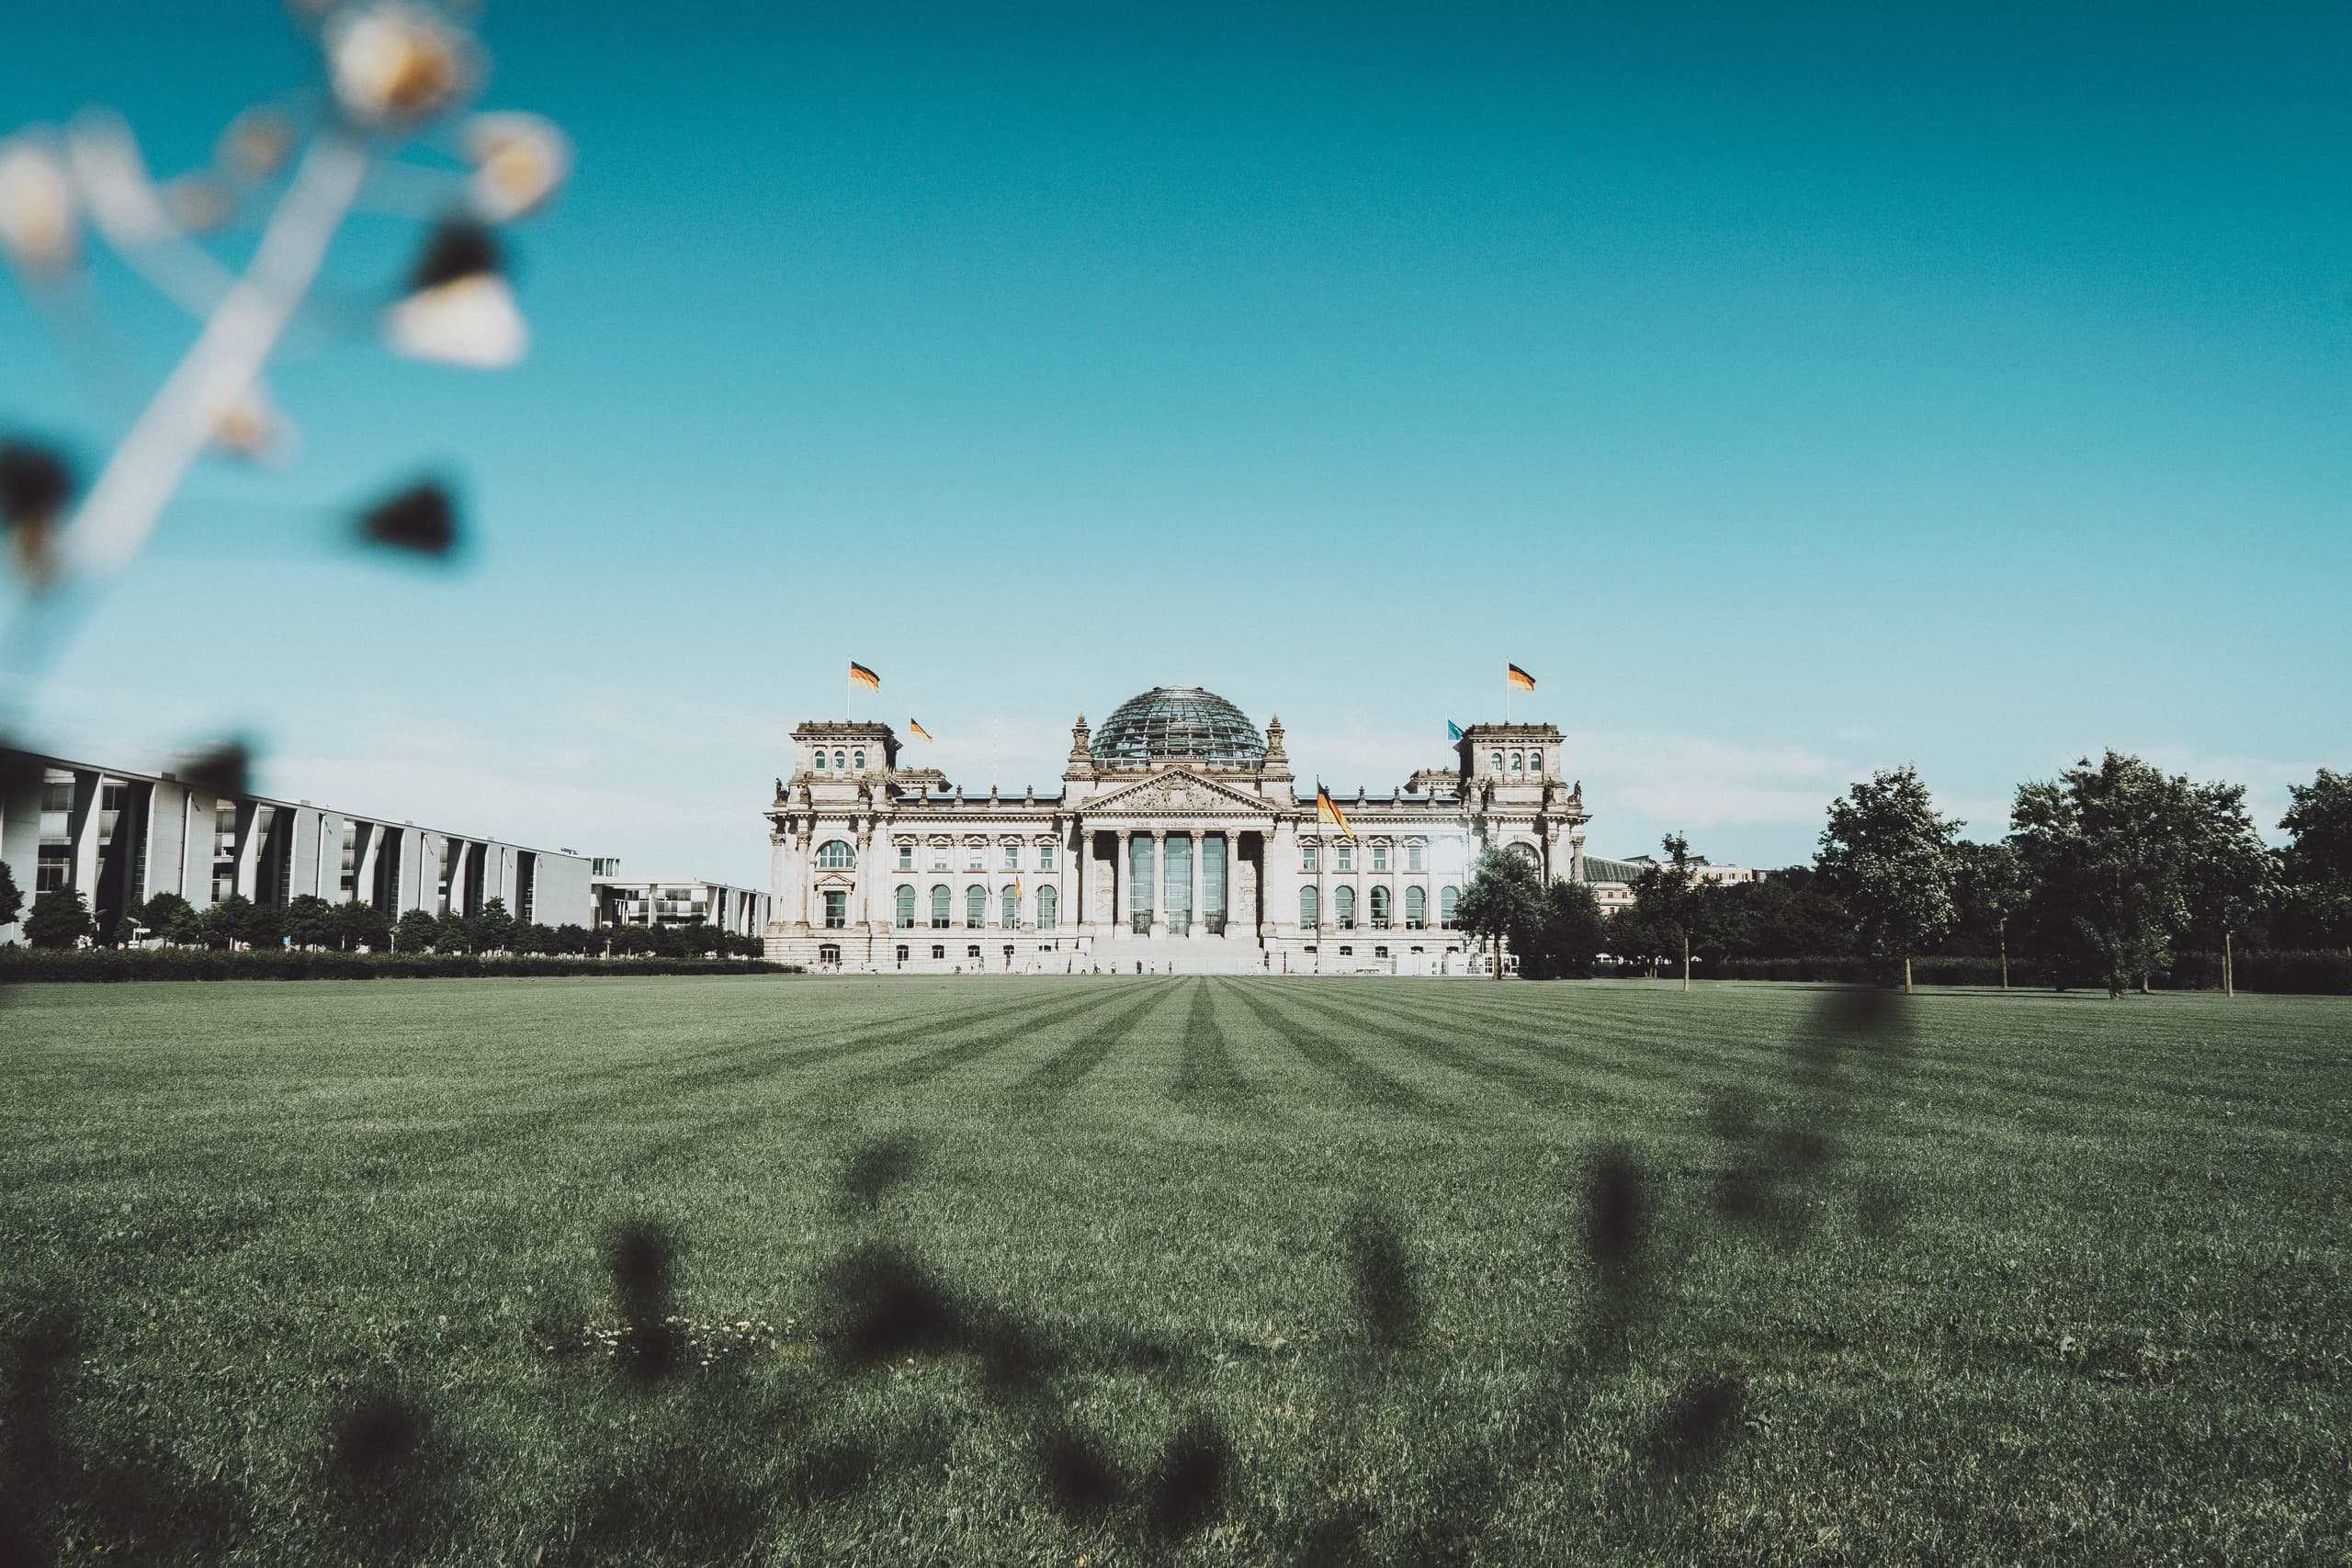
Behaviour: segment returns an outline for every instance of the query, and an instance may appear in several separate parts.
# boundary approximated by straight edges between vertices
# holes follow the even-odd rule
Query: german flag
[[[909,723],[910,733],[928,742],[935,743],[934,739],[930,732],[916,720],[910,716]]]
[[[1531,692],[1536,688],[1536,682],[1533,677],[1515,664],[1507,664],[1507,684],[1512,689]]]
[[[1320,822],[1334,827],[1343,835],[1352,840],[1356,836],[1350,822],[1326,789],[1318,784],[1317,801],[1317,818]]]
[[[849,666],[849,679],[854,684],[861,685],[869,690],[878,691],[880,686],[878,675],[869,669],[853,660]]]

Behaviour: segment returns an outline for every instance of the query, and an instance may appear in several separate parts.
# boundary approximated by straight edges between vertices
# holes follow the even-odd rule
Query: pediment
[[[1239,813],[1261,818],[1273,815],[1274,806],[1258,795],[1180,769],[1158,773],[1085,803],[1083,813],[1090,819],[1110,817],[1229,817]]]

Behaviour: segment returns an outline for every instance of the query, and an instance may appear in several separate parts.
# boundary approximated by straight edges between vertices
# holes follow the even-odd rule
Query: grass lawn
[[[2352,1002],[2261,996],[1924,993],[1909,998],[1788,986],[1304,979],[831,979],[747,977],[14,987],[0,1010],[0,1561],[826,1562],[2330,1562],[2352,1555]]]

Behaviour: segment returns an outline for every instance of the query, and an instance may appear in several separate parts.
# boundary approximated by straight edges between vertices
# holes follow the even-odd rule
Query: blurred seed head
[[[220,452],[243,460],[264,463],[278,461],[288,455],[291,446],[291,430],[265,388],[256,383],[249,385],[215,420],[213,447]]]
[[[16,265],[33,276],[58,274],[72,268],[79,255],[79,221],[76,197],[65,162],[48,140],[25,133],[0,143],[0,245]]]
[[[963,1337],[962,1313],[950,1293],[912,1257],[894,1247],[870,1244],[851,1252],[827,1269],[823,1281],[831,1300],[841,1355],[854,1367],[871,1365],[896,1356],[957,1348]]]
[[[190,233],[207,233],[223,227],[235,213],[235,200],[219,180],[208,176],[193,175],[173,181],[159,192],[168,216],[181,231]]]
[[[232,740],[201,751],[182,761],[175,771],[180,780],[196,789],[219,795],[242,795],[249,793],[251,753],[243,742]]]
[[[55,542],[75,488],[73,474],[63,458],[49,448],[28,441],[15,439],[0,441],[0,520],[8,534],[11,558],[19,575],[33,588],[45,587],[56,575]]]
[[[1402,1238],[1385,1216],[1370,1212],[1360,1213],[1351,1224],[1348,1243],[1354,1277],[1356,1300],[1373,1346],[1385,1352],[1407,1348],[1419,1337],[1423,1320],[1423,1307]]]
[[[393,1394],[377,1393],[365,1396],[336,1421],[334,1454],[345,1472],[357,1480],[378,1480],[389,1476],[413,1457],[423,1442],[426,1423],[423,1414]]]
[[[439,117],[472,89],[478,72],[471,38],[436,10],[398,0],[340,9],[327,18],[322,36],[333,92],[345,116],[355,125],[368,130],[408,130]]]
[[[290,158],[297,136],[293,121],[281,111],[266,107],[257,107],[243,112],[225,130],[216,148],[216,163],[240,180],[255,181],[272,178],[283,169]]]
[[[1182,1535],[1199,1529],[1214,1517],[1222,1501],[1231,1466],[1230,1453],[1221,1432],[1204,1417],[1198,1418],[1171,1442],[1153,1477],[1148,1519],[1155,1531],[1165,1536]]]
[[[404,356],[474,368],[503,368],[520,361],[528,346],[528,330],[503,275],[499,247],[488,229],[469,220],[447,222],[436,228],[411,275],[408,295],[393,307],[386,321],[386,344]]]
[[[910,1139],[892,1138],[866,1145],[853,1155],[842,1174],[844,1195],[871,1208],[891,1189],[910,1178],[920,1160],[920,1149]]]
[[[529,214],[548,201],[571,173],[573,153],[570,141],[551,121],[528,114],[503,112],[475,116],[466,125],[463,140],[465,157],[475,168],[469,190],[474,213],[489,222],[503,222]]]
[[[369,545],[427,558],[445,558],[452,554],[460,540],[457,504],[449,490],[438,481],[424,480],[407,487],[365,509],[357,518],[357,533]]]
[[[1645,1175],[1631,1151],[1620,1145],[1600,1150],[1590,1165],[1587,1184],[1587,1252],[1595,1263],[1608,1269],[1621,1269],[1638,1262],[1646,1247],[1651,1204]]]

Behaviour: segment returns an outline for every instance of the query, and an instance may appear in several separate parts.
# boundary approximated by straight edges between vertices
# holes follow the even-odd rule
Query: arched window
[[[854,769],[861,771],[865,768],[865,752],[861,749],[854,752],[853,762]]]
[[[1006,886],[1001,894],[1002,913],[1001,925],[1008,930],[1017,929],[1020,922],[1021,896],[1017,886]]]
[[[1057,890],[1052,886],[1040,886],[1037,895],[1037,931],[1049,931],[1055,930],[1057,900]]]
[[[819,771],[827,771],[829,767],[829,753],[821,748],[816,751],[814,758],[814,768]]]
[[[1351,886],[1342,886],[1334,891],[1335,916],[1340,930],[1352,930],[1355,923],[1355,890]]]
[[[1491,771],[1497,773],[1502,773],[1504,765],[1502,753],[1497,751],[1490,753],[1489,765]]]
[[[966,924],[968,929],[984,929],[986,922],[988,899],[986,887],[974,884],[967,890],[967,897]]]
[[[1416,885],[1408,888],[1405,897],[1406,923],[1408,930],[1419,930],[1424,928],[1426,923],[1426,890]]]
[[[1530,865],[1540,868],[1540,858],[1534,847],[1524,842],[1513,842],[1508,846],[1509,852],[1518,855]]]
[[[948,887],[943,885],[933,886],[931,896],[931,926],[935,929],[945,929],[951,925],[951,895]]]
[[[1370,891],[1369,902],[1372,926],[1375,929],[1386,929],[1389,920],[1390,908],[1390,890],[1385,886],[1374,886]]]
[[[844,750],[836,749],[833,753],[833,766],[836,771],[846,771],[846,754]]]
[[[819,848],[817,864],[820,869],[832,870],[849,869],[854,865],[854,852],[846,841],[835,840],[827,841]]]
[[[1299,925],[1302,930],[1311,931],[1318,928],[1319,902],[1317,888],[1310,886],[1302,887],[1299,891]]]
[[[1450,930],[1455,928],[1457,924],[1460,892],[1457,886],[1448,886],[1442,888],[1440,896],[1440,920],[1442,928]]]
[[[1517,752],[1512,752],[1510,759],[1510,772],[1522,772],[1523,754]]]
[[[900,886],[896,892],[896,925],[900,928],[912,928],[915,922],[916,904],[916,891],[911,886]]]

